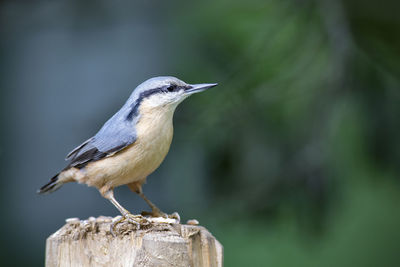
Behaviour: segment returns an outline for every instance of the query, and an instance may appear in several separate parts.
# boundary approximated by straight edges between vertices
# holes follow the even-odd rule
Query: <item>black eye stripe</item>
[[[147,98],[154,94],[161,93],[175,92],[176,91],[189,89],[192,87],[190,86],[179,86],[175,84],[171,84],[173,85],[168,85],[148,90],[141,93],[140,94],[138,98],[131,106],[131,108],[129,112],[126,117],[127,121],[132,121],[134,117],[138,115],[138,110],[139,106],[143,99]]]

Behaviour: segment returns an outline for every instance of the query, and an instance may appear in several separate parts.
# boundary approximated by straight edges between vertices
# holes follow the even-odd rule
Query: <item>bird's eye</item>
[[[173,92],[176,88],[176,85],[171,85],[167,87],[167,89],[169,92]]]

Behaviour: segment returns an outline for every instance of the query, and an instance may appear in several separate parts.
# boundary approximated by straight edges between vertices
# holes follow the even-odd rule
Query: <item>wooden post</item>
[[[127,222],[119,223],[116,227],[116,236],[111,235],[110,228],[113,218],[102,216],[98,218],[91,217],[87,220],[67,219],[65,225],[47,239],[46,246],[46,267],[83,266],[158,266],[194,266],[219,267],[223,265],[223,247],[204,227],[193,225],[186,225],[154,221],[144,229],[136,230],[135,225]]]

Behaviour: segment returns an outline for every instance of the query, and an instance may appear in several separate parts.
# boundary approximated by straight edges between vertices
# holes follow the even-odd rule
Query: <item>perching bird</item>
[[[172,140],[173,132],[173,115],[177,105],[192,94],[201,92],[218,84],[188,84],[174,77],[156,77],[148,80],[136,87],[123,107],[105,123],[96,135],[84,142],[69,153],[66,158],[69,162],[68,166],[55,176],[37,192],[41,194],[53,192],[66,183],[74,181],[96,187],[100,192],[102,196],[109,200],[121,213],[124,218],[130,221],[133,216],[115,200],[112,189],[122,185],[126,185],[144,199],[152,209],[151,215],[166,217],[165,213],[161,212],[152,202],[145,197],[142,191],[142,184],[146,182],[146,177],[157,169],[167,154]]]

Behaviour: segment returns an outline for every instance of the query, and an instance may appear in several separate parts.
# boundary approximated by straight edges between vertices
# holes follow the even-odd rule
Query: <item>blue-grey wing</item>
[[[65,160],[70,160],[75,157],[77,153],[79,153],[81,149],[85,146],[91,141],[92,141],[93,137],[90,138],[74,149],[66,156]]]
[[[96,161],[120,151],[126,147],[132,144],[136,141],[135,120],[125,120],[125,118],[118,117],[118,113],[108,121],[106,123],[97,134],[83,143],[68,154],[66,159],[71,161],[66,168],[73,167],[81,168],[90,162]]]

